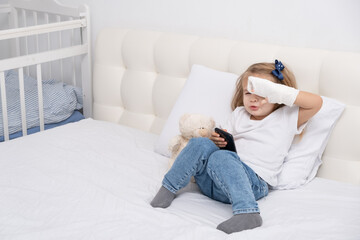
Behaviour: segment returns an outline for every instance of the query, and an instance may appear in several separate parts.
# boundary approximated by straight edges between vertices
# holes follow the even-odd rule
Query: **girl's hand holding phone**
[[[218,134],[218,133],[214,131],[215,132],[212,132],[210,139],[211,140],[220,148],[224,148],[227,144],[227,143],[224,138],[219,135],[221,134]]]
[[[220,148],[220,149],[225,150],[236,152],[236,148],[233,136],[225,130],[224,129],[216,128],[215,127],[215,132],[220,136],[218,137],[223,139],[223,141],[217,142],[214,143]],[[218,138],[217,140],[219,140]]]

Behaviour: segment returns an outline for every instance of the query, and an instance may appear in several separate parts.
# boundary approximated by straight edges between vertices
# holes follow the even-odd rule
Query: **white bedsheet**
[[[88,119],[0,144],[0,239],[73,239],[236,239],[349,239],[360,240],[360,187],[338,182],[317,178],[306,186],[296,190],[274,191],[258,202],[264,222],[262,227],[229,235],[215,229],[217,225],[231,216],[231,206],[214,201],[200,194],[195,184],[191,185],[177,197],[168,209],[154,209],[149,204],[159,187],[167,166],[167,159],[153,152],[153,146],[158,136],[115,124]]]

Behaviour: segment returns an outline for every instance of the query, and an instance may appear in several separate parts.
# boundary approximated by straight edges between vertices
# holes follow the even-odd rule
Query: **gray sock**
[[[176,195],[164,187],[162,186],[154,198],[150,203],[152,207],[157,208],[167,208],[172,202]]]
[[[231,218],[226,221],[225,221],[217,226],[217,229],[229,234],[235,232],[237,232],[258,227],[262,225],[262,219],[259,213],[245,213],[243,214],[239,214],[235,215]]]

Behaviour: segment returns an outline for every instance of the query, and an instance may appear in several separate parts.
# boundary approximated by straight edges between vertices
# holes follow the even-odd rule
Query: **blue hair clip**
[[[278,61],[276,58],[275,63],[275,68],[272,72],[272,74],[278,78],[279,80],[283,80],[284,78],[282,73],[280,72],[286,67],[280,62],[282,61]]]

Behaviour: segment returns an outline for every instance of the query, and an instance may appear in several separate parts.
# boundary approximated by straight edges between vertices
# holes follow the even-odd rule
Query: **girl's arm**
[[[273,103],[284,104],[290,106],[295,105],[299,106],[298,127],[306,122],[319,111],[322,105],[322,98],[318,95],[312,93],[301,91],[297,89],[284,85],[275,83],[271,81],[265,79],[249,76],[247,89],[252,93],[264,97],[268,102]]]
[[[299,91],[294,103],[295,105],[299,106],[298,125],[298,127],[305,123],[319,111],[322,105],[322,99],[319,95],[307,92],[301,91]]]

